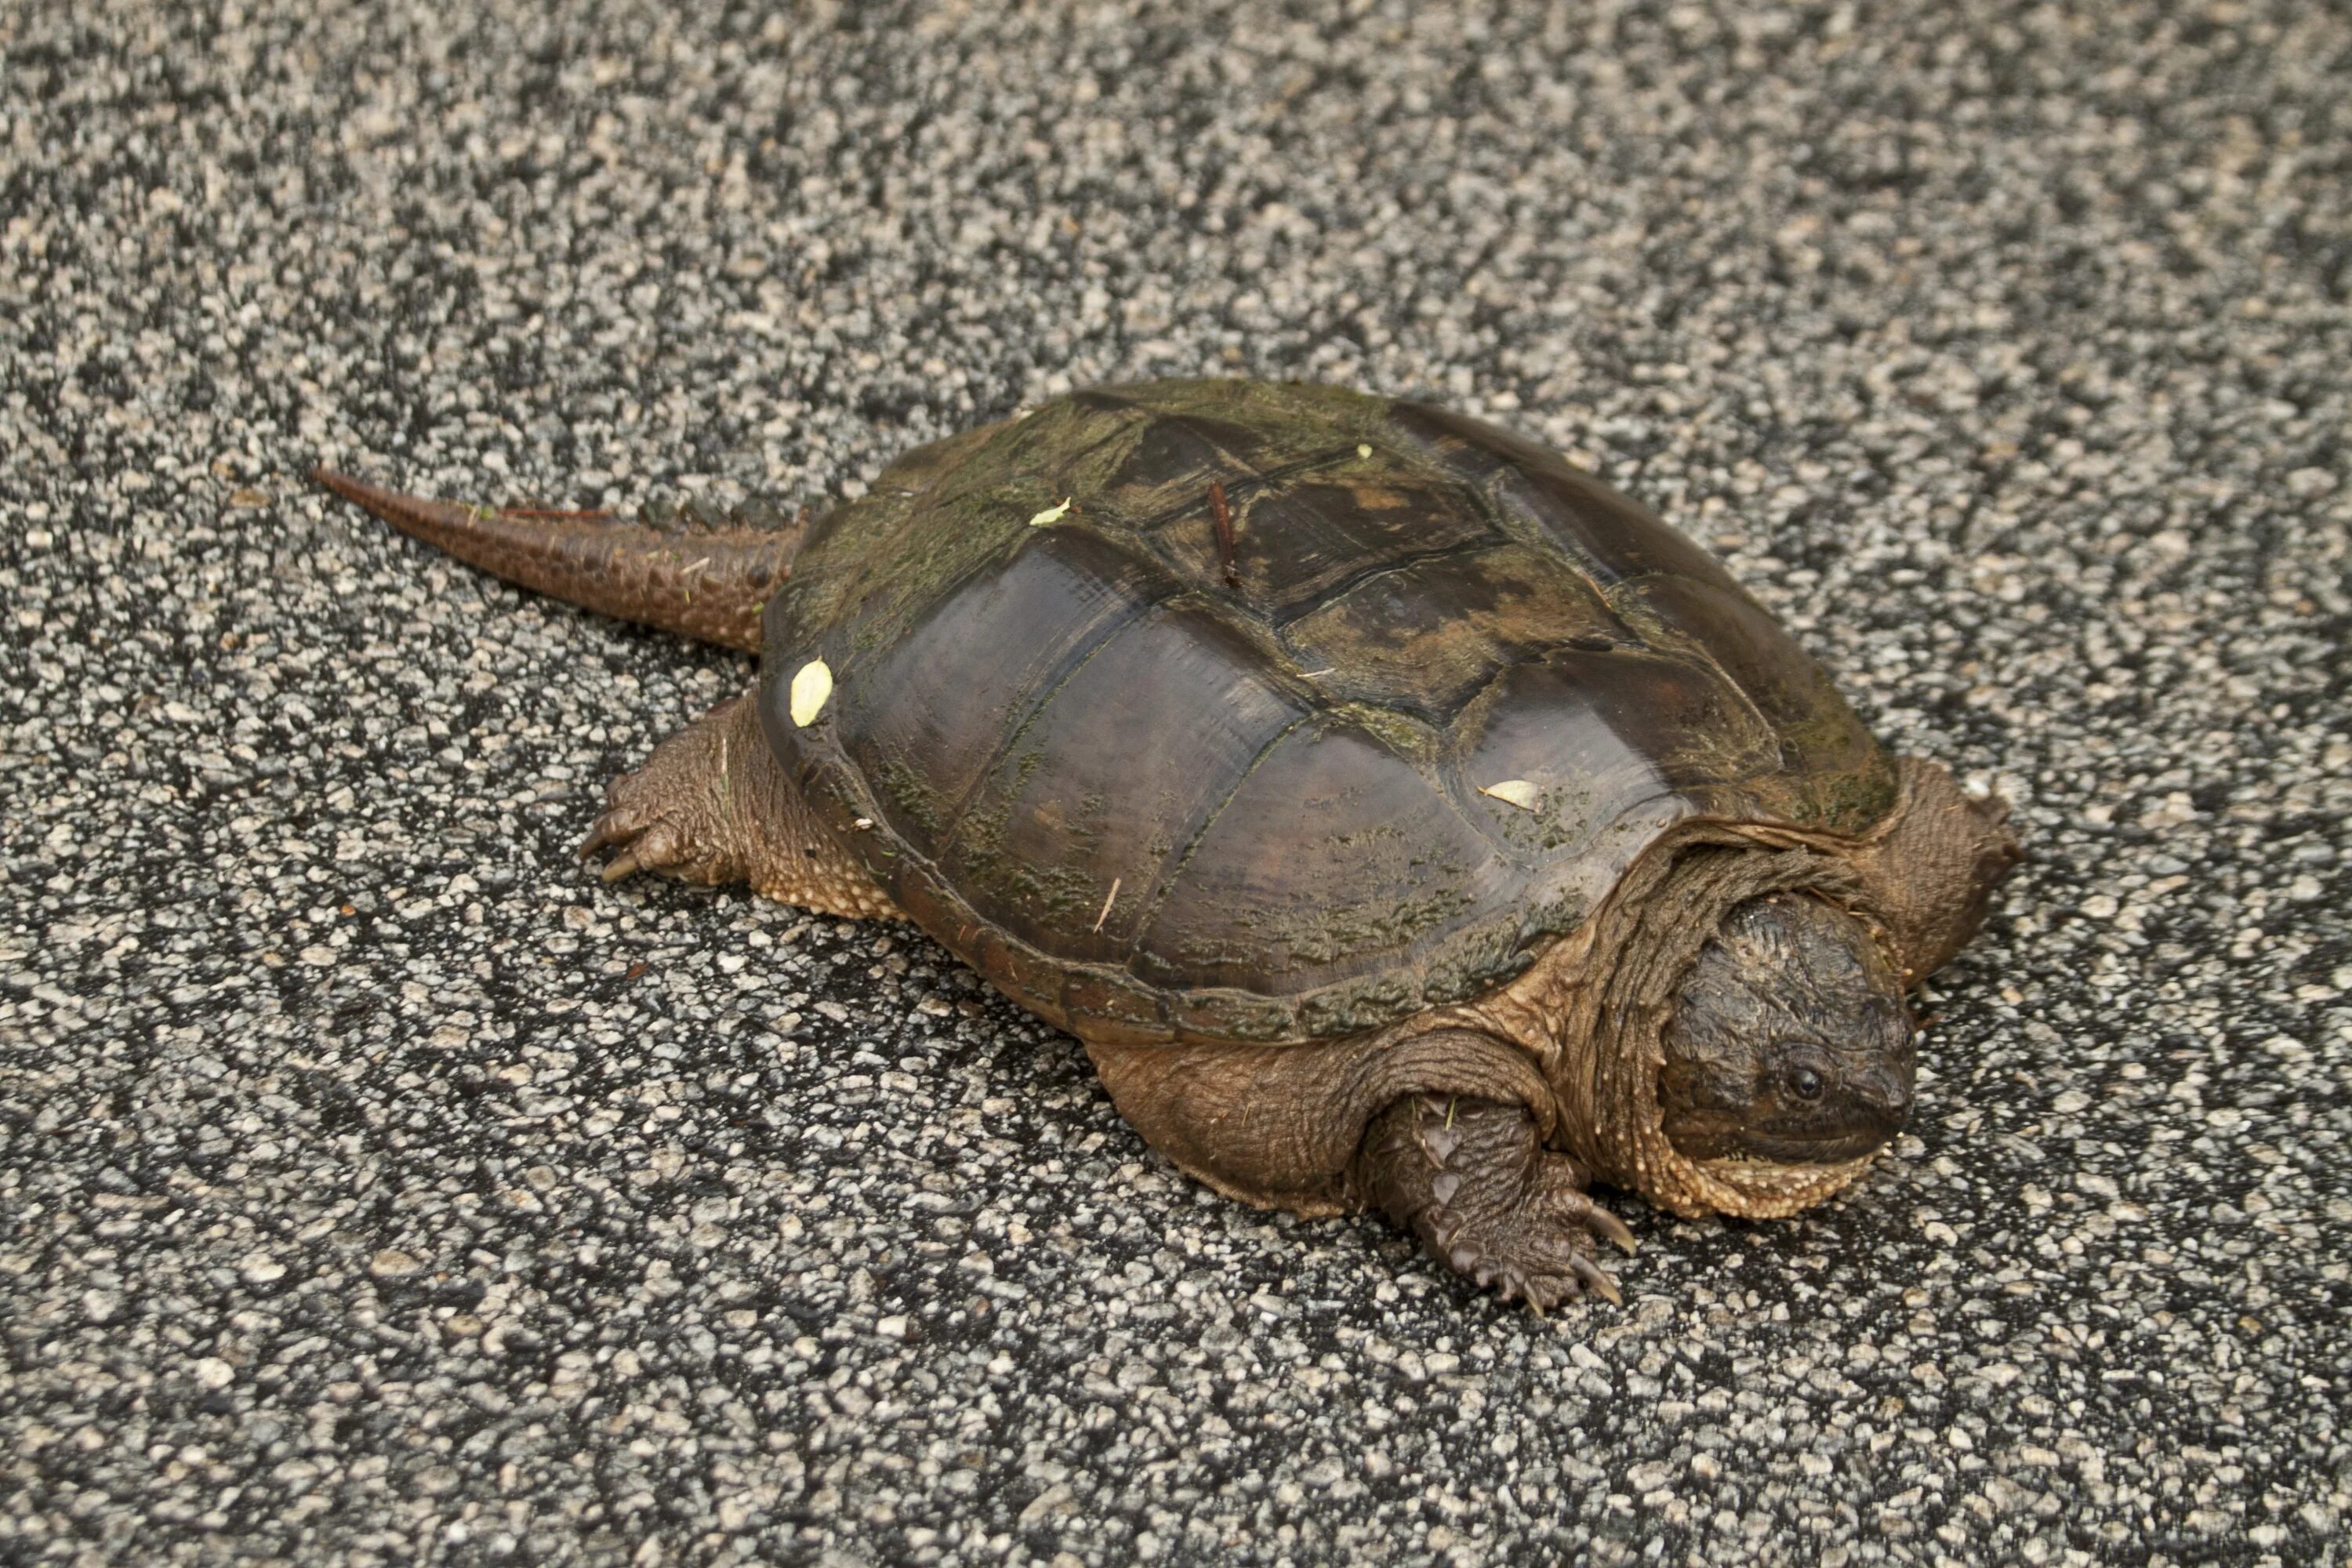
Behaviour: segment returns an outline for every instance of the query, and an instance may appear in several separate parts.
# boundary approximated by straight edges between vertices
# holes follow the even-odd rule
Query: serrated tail
[[[788,576],[802,528],[698,527],[667,530],[603,513],[472,507],[398,493],[320,468],[312,476],[321,486],[458,560],[522,586],[608,616],[730,647],[757,652],[761,645],[761,616],[767,598]]]

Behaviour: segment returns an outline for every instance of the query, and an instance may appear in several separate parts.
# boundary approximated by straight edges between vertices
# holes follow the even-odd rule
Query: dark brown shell
[[[1026,1006],[1091,1038],[1280,1040],[1343,1034],[1484,992],[1522,971],[1545,938],[1573,930],[1664,827],[1693,815],[1859,833],[1893,800],[1891,765],[1819,668],[1711,558],[1643,508],[1523,439],[1435,408],[1308,385],[1224,381],[1105,387],[910,454],[814,531],[768,614],[761,708],[771,742],[825,818],[907,913]],[[833,671],[833,696],[811,727],[792,724],[786,693],[795,672],[820,657]],[[1479,792],[1508,779],[1540,788],[1532,812]],[[1213,486],[1228,503],[1230,554],[1221,543]]]

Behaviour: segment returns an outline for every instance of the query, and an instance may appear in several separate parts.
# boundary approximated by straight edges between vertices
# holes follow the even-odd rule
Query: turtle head
[[[1687,973],[1663,1037],[1665,1058],[1657,1088],[1665,1134],[1679,1152],[1691,1159],[1744,1158],[1780,1164],[1827,1164],[1852,1159],[1878,1148],[1903,1128],[1910,1110],[1915,1076],[1913,1028],[1896,976],[1862,921],[1814,896],[1779,892],[1730,909]]]

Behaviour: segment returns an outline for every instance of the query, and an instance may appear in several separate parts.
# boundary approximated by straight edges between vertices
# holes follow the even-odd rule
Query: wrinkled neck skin
[[[1667,1058],[1664,1037],[1680,990],[1702,951],[1731,911],[1753,900],[1794,892],[1819,898],[1871,923],[1859,906],[1858,890],[1842,858],[1778,838],[1765,839],[1728,825],[1694,822],[1668,833],[1631,868],[1595,918],[1549,949],[1510,986],[1462,1010],[1474,1026],[1514,1043],[1535,1058],[1556,1099],[1555,1142],[1605,1183],[1638,1192],[1649,1202],[1683,1216],[1779,1217],[1817,1205],[1856,1180],[1876,1151],[1830,1162],[1778,1163],[1751,1157],[1696,1159],[1677,1149],[1665,1131],[1657,1086]]]

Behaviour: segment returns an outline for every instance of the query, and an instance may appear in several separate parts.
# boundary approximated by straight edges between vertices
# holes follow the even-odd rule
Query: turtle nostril
[[[1898,1123],[1906,1120],[1912,1105],[1913,1090],[1909,1083],[1895,1079],[1882,1079],[1876,1086],[1876,1098],[1890,1119]]]

